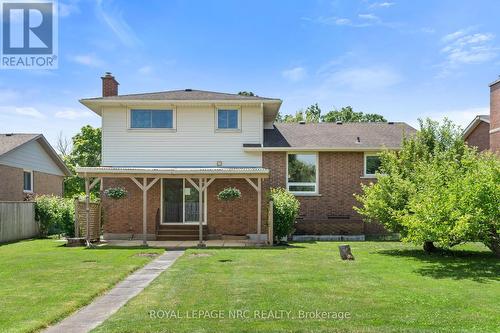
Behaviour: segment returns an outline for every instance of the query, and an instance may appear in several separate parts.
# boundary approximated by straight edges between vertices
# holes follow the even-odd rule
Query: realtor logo
[[[2,36],[1,68],[30,69],[34,69],[47,68],[52,69],[57,68],[57,7],[55,1],[41,1],[31,0],[30,2],[6,0],[1,2]]]

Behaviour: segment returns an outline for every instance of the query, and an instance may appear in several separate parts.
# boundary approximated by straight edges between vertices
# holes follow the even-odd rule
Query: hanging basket
[[[220,201],[232,201],[241,197],[241,192],[239,189],[230,187],[224,189],[220,192],[219,192],[217,196]]]

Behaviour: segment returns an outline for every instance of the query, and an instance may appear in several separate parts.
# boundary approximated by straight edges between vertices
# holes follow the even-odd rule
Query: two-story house
[[[118,95],[118,82],[108,73],[102,78],[103,97],[82,99],[82,103],[102,118],[102,167],[83,167],[76,169],[79,175],[86,178],[88,187],[98,179],[103,179],[102,188],[123,187],[128,191],[127,197],[119,200],[103,197],[104,237],[110,239],[129,239],[136,238],[164,240],[201,239],[237,236],[258,239],[265,239],[267,208],[266,192],[271,187],[284,187],[296,195],[302,204],[296,234],[321,235],[358,235],[383,232],[380,226],[364,224],[353,208],[356,202],[352,194],[360,191],[360,184],[372,181],[379,164],[377,153],[383,149],[399,149],[404,136],[416,131],[406,123],[312,123],[278,124],[274,122],[282,103],[281,99],[203,91],[187,89],[182,90],[123,95]],[[218,200],[217,194],[226,187],[236,187],[242,192],[241,198],[228,202]]]

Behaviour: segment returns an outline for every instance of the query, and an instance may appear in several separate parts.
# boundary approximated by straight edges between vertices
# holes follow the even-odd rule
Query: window
[[[381,164],[380,157],[377,155],[365,155],[365,176],[374,176],[377,171],[379,170]]]
[[[24,192],[33,192],[33,175],[32,171],[24,171],[23,174],[23,188]]]
[[[130,127],[135,129],[154,128],[160,128],[173,129],[173,110],[136,110],[138,109],[130,111],[131,116]]]
[[[289,191],[298,194],[312,194],[317,193],[317,153],[289,153],[288,157],[287,174],[288,172],[287,187]]]
[[[239,127],[239,110],[235,109],[218,109],[217,112],[217,129],[223,129],[221,130],[232,129],[238,129]]]

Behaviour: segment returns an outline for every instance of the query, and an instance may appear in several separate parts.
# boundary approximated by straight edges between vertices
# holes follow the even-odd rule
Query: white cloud
[[[357,91],[367,90],[371,91],[384,89],[393,86],[401,81],[401,76],[396,72],[394,70],[387,67],[351,67],[332,72],[327,76],[326,83],[329,85],[345,87]]]
[[[305,69],[302,67],[297,67],[289,69],[283,71],[282,73],[283,77],[291,81],[296,82],[301,80],[304,79],[307,74]]]
[[[55,117],[58,118],[72,120],[88,117],[92,115],[89,111],[81,111],[68,108],[66,108],[61,111],[59,111],[55,113]]]
[[[496,36],[492,33],[473,33],[473,28],[469,28],[465,29],[459,30],[444,36],[442,39],[443,46],[440,52],[445,55],[445,59],[441,66],[442,70],[439,76],[443,77],[447,76],[462,65],[469,64],[480,64],[492,60],[497,57],[498,51],[498,47],[494,46],[493,41]]]
[[[148,75],[152,73],[153,72],[153,68],[150,66],[144,66],[138,69],[138,73],[144,75]]]
[[[104,8],[103,3],[105,2],[102,0],[97,0],[97,4],[96,9],[98,15],[103,21],[114,33],[123,44],[127,46],[132,47],[137,46],[140,42],[135,33],[124,18],[121,10],[114,8]]]
[[[396,2],[376,2],[372,4],[367,7],[371,9],[382,8],[386,8],[391,7],[396,4],[394,3]]]
[[[35,108],[33,107],[15,107],[12,109],[15,114],[23,116],[27,116],[39,119],[45,118],[45,115]]]
[[[362,19],[368,20],[379,21],[380,19],[376,15],[372,14],[359,14],[358,17]]]
[[[99,58],[94,54],[83,54],[79,55],[75,55],[70,57],[71,60],[76,63],[90,67],[103,67],[105,63],[104,62],[104,61]]]

